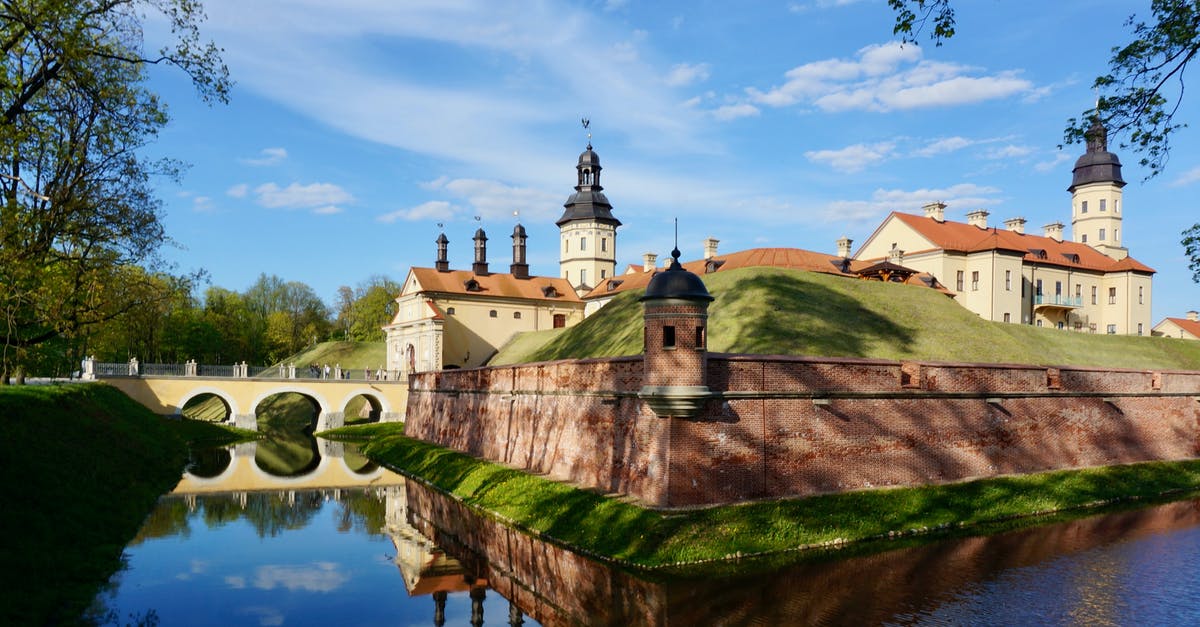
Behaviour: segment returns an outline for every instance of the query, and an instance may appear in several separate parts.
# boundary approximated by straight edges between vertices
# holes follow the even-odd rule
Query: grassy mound
[[[109,576],[121,566],[121,553],[159,496],[177,484],[187,459],[187,440],[232,440],[231,431],[201,422],[164,420],[109,385],[88,385],[0,387],[0,485],[5,495],[3,519],[7,542],[0,552],[0,625],[75,623]]]
[[[361,369],[368,368],[375,369],[386,365],[386,346],[384,342],[364,342],[330,341],[317,344],[301,352],[281,360],[280,364],[295,364],[300,371],[297,376],[307,376],[306,368],[311,364],[323,365],[327,364],[332,368],[338,363],[344,368]],[[264,377],[278,376],[278,370],[274,369],[263,373]]]
[[[744,268],[702,277],[716,299],[709,308],[709,348],[713,352],[831,356],[981,363],[1015,363],[1129,368],[1200,369],[1200,343],[1163,338],[1084,334],[1034,326],[985,321],[937,291],[908,285],[852,280],[824,274],[772,268]],[[514,363],[573,358],[637,355],[642,349],[641,293],[624,293],[581,323],[547,340],[538,349],[524,349]]]

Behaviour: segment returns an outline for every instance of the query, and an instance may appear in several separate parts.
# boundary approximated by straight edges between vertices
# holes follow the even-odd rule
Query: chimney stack
[[[897,246],[893,245],[888,254],[888,262],[897,265],[903,265],[903,259],[904,251],[897,248]]]
[[[529,279],[529,269],[526,260],[526,243],[527,237],[526,232],[522,225],[518,223],[515,227],[512,235],[513,245],[513,261],[510,267],[510,272],[516,279]]]
[[[474,236],[475,248],[475,260],[472,266],[472,270],[475,274],[483,276],[488,275],[488,264],[486,258],[486,244],[487,238],[483,229],[479,228]]]
[[[1048,224],[1043,227],[1045,236],[1058,242],[1062,242],[1064,225],[1060,222],[1053,222],[1055,223]]]
[[[436,240],[437,248],[437,259],[435,263],[435,267],[438,272],[449,272],[449,267],[447,255],[448,245],[448,240],[443,231]]]
[[[1005,220],[1004,224],[1007,230],[1020,234],[1024,234],[1026,221],[1024,218],[1018,217]]]
[[[986,210],[978,209],[967,214],[967,223],[981,229],[987,229],[987,219],[990,214]]]
[[[837,255],[845,260],[851,256],[851,247],[853,240],[844,236],[843,236],[837,240]]]
[[[925,216],[939,222],[944,222],[944,211],[947,205],[940,201],[936,201],[923,206]]]
[[[656,266],[657,256],[655,253],[648,252],[643,254],[643,272],[650,272],[654,271]]]
[[[703,242],[704,252],[704,259],[706,260],[711,259],[717,256],[719,240],[709,235]]]
[[[1200,321],[1200,313],[1194,311],[1187,311],[1186,316],[1187,320],[1192,321]]]

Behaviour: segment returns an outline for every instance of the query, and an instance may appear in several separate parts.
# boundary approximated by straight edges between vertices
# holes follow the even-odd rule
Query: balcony
[[[1035,311],[1040,311],[1054,309],[1068,311],[1082,307],[1082,298],[1058,295],[1034,295],[1034,307]]]

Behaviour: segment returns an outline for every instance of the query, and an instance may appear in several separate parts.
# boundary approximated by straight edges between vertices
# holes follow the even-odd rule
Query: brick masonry
[[[708,353],[707,384],[716,395],[694,419],[657,417],[635,394],[644,382],[641,357],[568,361],[417,374],[412,377],[406,428],[409,435],[481,457],[605,492],[627,494],[652,507],[667,508],[709,505],[765,498],[794,497],[877,487],[951,482],[981,477],[1154,460],[1176,460],[1200,456],[1200,372],[1115,370],[1017,365],[938,363]]]

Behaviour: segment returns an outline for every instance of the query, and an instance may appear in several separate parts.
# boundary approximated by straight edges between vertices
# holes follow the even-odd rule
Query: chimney
[[[522,225],[518,223],[515,227],[512,235],[513,245],[513,261],[510,267],[510,272],[516,279],[529,279],[529,270],[526,261],[526,243],[527,237],[526,232]]]
[[[1018,217],[1005,220],[1004,224],[1007,230],[1020,234],[1024,234],[1026,221],[1024,218]]]
[[[843,236],[837,240],[837,255],[844,259],[851,257],[851,246],[854,241],[844,236]]]
[[[1187,320],[1192,321],[1196,321],[1200,320],[1200,313],[1194,311],[1187,311],[1186,316]]]
[[[444,233],[441,233],[436,241],[437,247],[437,259],[435,263],[435,267],[438,272],[449,272],[449,266],[447,256],[448,240]]]
[[[472,270],[475,274],[483,276],[489,274],[486,256],[486,244],[487,238],[483,229],[479,227],[473,239],[475,243],[475,260],[472,266]]]
[[[719,240],[709,235],[703,242],[704,252],[704,259],[706,260],[711,259],[717,256]]]
[[[888,262],[897,265],[903,265],[903,259],[904,251],[899,249],[894,243],[888,254]]]
[[[986,210],[978,209],[967,214],[967,223],[981,229],[987,229],[987,218],[990,214]]]
[[[925,217],[930,218],[938,222],[944,222],[944,211],[947,205],[940,201],[936,201],[923,206]]]
[[[643,272],[651,272],[655,269],[657,257],[655,253],[648,252],[643,254]]]
[[[1053,222],[1055,223],[1048,224],[1043,227],[1045,236],[1058,242],[1062,242],[1064,225],[1060,222]]]

